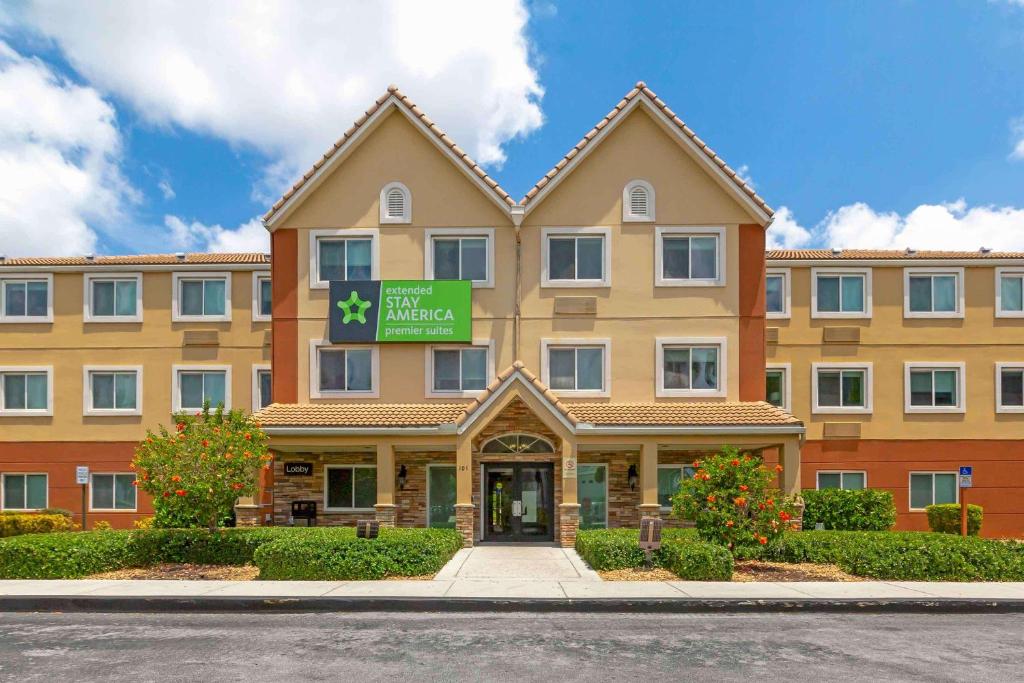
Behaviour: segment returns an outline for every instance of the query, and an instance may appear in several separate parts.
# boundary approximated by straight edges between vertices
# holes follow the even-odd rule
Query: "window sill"
[[[766,319],[770,319],[774,320],[777,319],[790,319],[792,315],[788,312],[766,312]]]
[[[36,324],[49,323],[53,322],[52,316],[9,316],[7,317],[0,317],[0,324],[8,323],[9,324],[13,324],[36,323]]]
[[[726,398],[726,392],[719,389],[711,390],[667,389],[659,388],[656,392],[656,397],[661,398]]]
[[[92,508],[90,507],[88,511],[91,513],[126,513],[130,514],[139,512],[138,511],[137,507],[129,509],[107,508]]]
[[[726,281],[719,279],[674,279],[658,278],[655,283],[657,287],[722,287],[726,286]]]
[[[917,312],[904,310],[904,319],[964,319],[964,315],[963,312],[933,312],[919,311]]]
[[[53,413],[52,409],[40,410],[24,409],[12,409],[8,410],[0,410],[0,418],[5,417],[52,417]]]
[[[966,410],[962,407],[937,407],[919,406],[915,407],[905,406],[904,413],[907,414],[965,414]]]
[[[607,398],[611,396],[610,391],[602,390],[559,390],[551,389],[552,393],[559,397],[568,398]]]
[[[177,315],[172,318],[172,322],[184,322],[188,323],[197,322],[231,322],[231,315],[228,314],[224,315],[213,316]]]
[[[117,324],[132,323],[142,323],[143,319],[142,316],[135,315],[131,316],[86,316],[82,322],[89,323]]]
[[[872,409],[868,408],[855,408],[833,407],[823,407],[815,406],[811,408],[813,414],[833,415],[872,415]]]
[[[812,311],[811,316],[812,319],[871,319],[871,314],[862,312],[826,312]]]
[[[83,412],[83,416],[90,417],[108,417],[141,416],[143,412],[139,409],[122,410],[112,409],[88,409]]]
[[[1009,406],[997,405],[996,412],[1002,414],[1017,414],[1024,413],[1024,406]]]
[[[379,398],[379,391],[320,391],[316,392],[310,392],[310,400],[322,399],[324,400],[331,399],[350,399],[373,398]]]
[[[487,389],[482,389],[480,390],[456,391],[430,391],[426,392],[425,397],[428,398],[449,399],[456,398],[475,398],[481,395]]]
[[[542,280],[541,287],[547,289],[570,288],[611,288],[610,280],[546,280]]]
[[[995,318],[1024,318],[1024,311],[1003,311],[997,310],[995,314]]]

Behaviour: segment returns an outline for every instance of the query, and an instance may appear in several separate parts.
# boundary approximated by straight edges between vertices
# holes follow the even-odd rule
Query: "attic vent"
[[[381,190],[380,203],[380,223],[411,223],[411,196],[408,189],[402,183],[394,182],[388,184]]]
[[[833,247],[831,250],[833,255],[837,256],[842,254],[843,250],[841,248]]]
[[[640,180],[634,180],[627,184],[623,192],[623,222],[636,221],[653,221],[655,210],[655,197],[653,187],[647,182]]]
[[[397,189],[391,189],[387,195],[387,214],[389,218],[400,218],[404,216],[405,212],[405,197],[401,190]]]

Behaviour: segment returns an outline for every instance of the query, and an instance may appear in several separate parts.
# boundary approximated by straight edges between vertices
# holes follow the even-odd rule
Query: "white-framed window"
[[[667,337],[656,339],[656,355],[657,375],[656,396],[661,397],[683,396],[690,397],[726,397],[727,341],[725,337],[697,338]]]
[[[672,506],[671,499],[678,493],[682,480],[693,477],[696,469],[690,465],[678,464],[659,464],[657,471],[657,492],[659,504],[663,510],[670,510]]]
[[[791,386],[791,363],[766,364],[766,386],[765,399],[768,403],[787,411],[792,411]]]
[[[626,184],[623,191],[622,210],[622,222],[653,222],[655,218],[655,192],[653,186],[646,181],[637,179]]]
[[[272,317],[272,288],[271,277],[268,272],[260,271],[254,271],[252,276],[253,292],[253,300],[252,317],[254,321],[270,321]]]
[[[610,367],[611,339],[596,339],[578,338],[576,339],[541,339],[541,351],[542,381],[555,393],[569,396],[584,397],[606,397],[610,395],[611,374]]]
[[[870,268],[812,268],[812,318],[870,318],[872,311],[872,274]]]
[[[327,465],[324,469],[324,505],[326,511],[373,511],[377,500],[377,468],[373,465]]]
[[[141,322],[143,318],[142,291],[142,273],[85,273],[84,278],[84,321],[89,322]]]
[[[310,340],[310,398],[355,397],[377,397],[379,393],[379,347],[375,345],[334,345],[324,340]]]
[[[936,504],[957,503],[959,499],[958,482],[958,472],[910,472],[909,477],[909,510],[914,511],[922,511],[929,505]]]
[[[575,228],[544,228],[542,232],[542,287],[609,287],[611,283],[611,229],[604,227],[579,227]]]
[[[40,510],[49,507],[48,500],[48,475],[44,473],[7,473],[0,476],[0,509],[15,511],[25,511]]]
[[[904,268],[904,318],[962,318],[964,314],[964,268]]]
[[[469,228],[441,228],[425,230],[424,270],[425,278],[433,280],[472,280],[474,288],[494,288],[494,228],[473,229]]]
[[[209,401],[212,410],[222,403],[226,411],[231,409],[231,365],[173,365],[172,370],[172,407],[174,411],[201,411],[204,401]]]
[[[407,224],[411,222],[412,206],[411,193],[405,185],[399,182],[390,182],[383,187],[380,194],[380,200],[379,223],[384,224]]]
[[[726,232],[723,227],[670,227],[660,226],[656,228],[655,253],[655,284],[659,286],[722,286],[726,284],[725,268]]]
[[[872,363],[852,363],[812,363],[812,412],[820,414],[872,413]]]
[[[439,345],[425,347],[427,374],[426,397],[472,397],[483,391],[495,376],[493,340],[475,340],[472,345],[447,346]]]
[[[819,490],[828,489],[857,490],[862,490],[866,488],[867,475],[865,471],[828,471],[822,470],[817,472],[816,488]]]
[[[88,365],[83,367],[83,414],[89,416],[116,415],[142,415],[142,402],[143,370],[142,366],[98,366]]]
[[[53,416],[53,366],[2,366],[0,370],[0,416]]]
[[[90,511],[119,511],[130,512],[137,510],[136,473],[91,473],[90,478]]]
[[[272,403],[272,373],[270,364],[254,364],[252,367],[252,411],[256,412]]]
[[[172,321],[231,321],[231,272],[177,272],[173,274],[172,307]]]
[[[790,286],[791,270],[787,268],[768,268],[766,272],[766,292],[765,303],[766,319],[786,319],[790,317],[791,303],[791,290]]]
[[[604,463],[579,463],[577,467],[577,482],[578,500],[580,504],[580,530],[607,528],[608,524],[609,487],[608,478],[608,465]]]
[[[0,278],[0,323],[38,322],[47,323],[53,321],[53,274],[15,273],[4,273]]]
[[[328,289],[331,280],[379,280],[380,263],[379,244],[379,229],[362,229],[312,230],[309,236],[310,263],[309,276],[311,289]]]
[[[996,294],[995,317],[1024,317],[1024,268],[1014,268],[997,268],[995,272],[995,290]]]
[[[995,367],[996,407],[996,413],[1024,413],[1024,362],[996,362]]]
[[[918,362],[905,362],[905,413],[964,413],[966,396],[965,362],[944,362],[940,363]]]

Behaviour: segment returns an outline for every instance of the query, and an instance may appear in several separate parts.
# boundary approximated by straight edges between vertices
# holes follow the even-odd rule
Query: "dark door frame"
[[[553,542],[555,537],[554,502],[554,463],[541,461],[497,461],[482,463],[483,467],[481,482],[483,503],[482,508],[483,531],[482,542],[540,543]],[[521,533],[521,518],[516,518],[509,533],[495,536],[490,533],[490,521],[492,517],[490,492],[488,484],[488,471],[492,468],[512,468],[512,499],[522,501],[522,489],[521,470],[526,467],[539,468],[547,472],[546,478],[550,486],[550,495],[545,507],[548,521],[548,534],[543,536]]]

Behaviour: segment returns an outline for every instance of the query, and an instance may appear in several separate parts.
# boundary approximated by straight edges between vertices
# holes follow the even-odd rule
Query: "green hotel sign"
[[[330,282],[329,338],[332,343],[358,342],[363,343],[418,342],[423,343],[452,342],[470,342],[472,338],[472,282],[463,280],[368,280],[364,281],[334,281]]]

